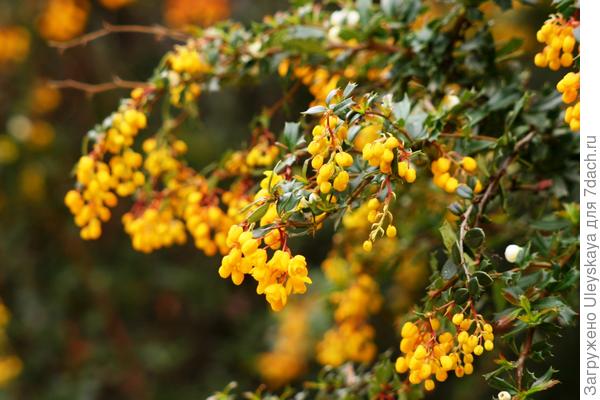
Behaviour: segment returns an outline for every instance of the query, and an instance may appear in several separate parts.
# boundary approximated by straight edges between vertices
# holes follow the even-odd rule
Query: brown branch
[[[490,136],[480,135],[472,135],[466,136],[449,133],[442,133],[441,132],[440,137],[442,137],[457,139],[473,139],[483,141],[490,141],[494,142],[498,140],[499,138],[494,137]]]
[[[159,39],[167,37],[174,40],[181,41],[186,41],[190,36],[183,32],[158,25],[149,26],[137,25],[113,25],[104,21],[103,28],[71,40],[62,42],[56,41],[49,41],[49,46],[59,49],[61,52],[74,47],[87,45],[90,42],[108,35],[115,33],[134,33],[155,35]]]
[[[480,206],[475,221],[475,225],[477,225],[485,209],[486,204],[490,201],[492,196],[495,192],[500,180],[506,173],[508,168],[517,158],[521,149],[527,145],[533,138],[536,134],[536,131],[532,131],[517,142],[511,154],[502,164],[500,168],[491,179],[483,195],[476,202]]]
[[[522,387],[522,380],[524,372],[525,362],[531,350],[533,339],[534,332],[534,328],[530,328],[527,333],[526,339],[522,346],[522,347],[517,363],[516,377],[518,390],[521,391]]]
[[[552,179],[545,179],[543,180],[538,182],[534,184],[522,184],[515,187],[516,190],[528,191],[532,191],[537,192],[547,190],[551,188],[552,187],[554,183]]]
[[[454,277],[447,281],[441,288],[434,290],[432,290],[428,292],[428,296],[432,299],[440,295],[445,291],[454,285],[458,279],[458,276],[454,276]]]
[[[126,89],[131,90],[131,89],[151,87],[151,85],[146,82],[130,81],[123,80],[118,77],[114,77],[112,82],[108,82],[96,84],[91,84],[70,79],[64,80],[52,80],[47,83],[52,87],[58,89],[73,89],[85,92],[90,95],[94,95],[103,92],[119,89]]]

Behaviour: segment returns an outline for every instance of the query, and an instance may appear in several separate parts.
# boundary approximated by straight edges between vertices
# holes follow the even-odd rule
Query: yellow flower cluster
[[[81,157],[76,167],[76,174],[78,183],[82,186],[82,190],[70,190],[65,197],[65,203],[75,217],[75,224],[81,228],[81,237],[85,240],[96,239],[100,237],[102,232],[101,227],[101,221],[107,222],[111,216],[109,208],[117,205],[117,197],[111,190],[114,186],[115,179],[110,175],[110,168],[106,163],[97,160],[90,156],[86,155]]]
[[[288,383],[299,376],[305,371],[307,364],[308,342],[307,338],[309,334],[309,313],[311,309],[311,304],[305,301],[301,302],[293,302],[289,304],[285,311],[279,314],[279,322],[272,350],[259,355],[257,362],[257,366],[260,374],[266,381],[270,388],[278,388]]]
[[[236,151],[225,161],[225,168],[230,174],[239,175],[245,175],[249,173],[254,169],[258,167],[271,167],[280,153],[279,148],[266,138],[261,137],[256,144],[247,151]]]
[[[0,68],[8,64],[22,63],[29,53],[30,47],[30,34],[25,28],[17,26],[5,26],[0,28]]]
[[[576,39],[574,33],[574,29],[578,24],[577,20],[565,21],[561,15],[551,16],[537,33],[537,38],[540,43],[547,43],[542,53],[536,54],[534,62],[539,67],[548,67],[553,70],[557,70],[561,67],[572,67],[574,58],[573,54],[576,44]],[[562,99],[565,104],[575,104],[568,106],[565,114],[564,119],[572,131],[577,132],[580,128],[579,76],[579,72],[569,72],[560,80],[556,86],[558,91],[562,94]]]
[[[168,55],[167,62],[170,69],[169,78],[170,99],[172,104],[179,106],[183,103],[193,101],[201,95],[202,89],[201,85],[196,81],[202,76],[210,72],[212,68],[203,55],[198,51],[197,46],[193,41],[189,41],[186,45],[179,45]]]
[[[118,9],[126,6],[131,4],[136,0],[100,0],[100,4],[104,7],[110,10],[116,10]]]
[[[21,360],[16,356],[8,354],[2,354],[0,357],[0,388],[4,386],[20,374],[23,366]],[[4,343],[6,332],[5,334],[6,327],[10,319],[10,315],[9,311],[4,304],[0,301],[0,337]]]
[[[408,160],[410,153],[404,150],[403,145],[398,139],[392,136],[378,136],[377,139],[366,143],[362,149],[362,156],[368,162],[370,166],[378,167],[381,172],[387,174],[392,174],[392,163],[396,158],[397,164],[398,175],[404,179],[408,183],[413,183],[416,178],[416,171],[411,165]]]
[[[167,0],[164,7],[164,13],[165,19],[169,25],[176,27],[185,27],[188,25],[195,25],[208,26],[220,20],[226,19],[230,13],[230,7],[229,0],[204,0],[200,2],[196,0]]]
[[[167,145],[159,145],[156,139],[150,138],[143,142],[143,149],[146,154],[146,157],[144,161],[144,167],[152,177],[158,177],[167,174],[176,172],[180,164],[176,157],[178,154],[177,148],[180,148],[180,152],[185,152],[186,146],[184,142],[178,141],[171,146]]]
[[[555,71],[561,67],[570,67],[573,63],[574,58],[573,53],[576,42],[573,31],[573,27],[569,24],[560,16],[555,16],[545,22],[541,29],[536,34],[538,42],[546,44],[542,52],[536,54],[534,59],[535,65],[542,68],[547,67]]]
[[[32,112],[38,115],[45,114],[54,111],[58,106],[62,100],[60,91],[43,81],[37,81],[32,89],[30,97],[30,108]]]
[[[106,150],[114,154],[119,153],[123,148],[127,148],[131,146],[135,137],[141,129],[144,129],[147,125],[147,118],[144,113],[133,108],[127,106],[122,109],[124,110],[113,113],[111,120],[111,126],[107,131],[105,141]]]
[[[379,236],[386,236],[389,238],[394,238],[397,234],[397,230],[393,223],[393,215],[389,210],[389,197],[385,199],[384,203],[382,203],[375,197],[366,202],[368,211],[367,218],[368,222],[372,224],[368,240],[364,241],[362,246],[364,251],[368,252],[372,251],[373,243],[377,238]],[[383,226],[387,219],[388,223],[385,232]]]
[[[203,201],[206,197],[199,190],[195,189],[187,195],[183,216],[188,230],[194,239],[195,246],[209,256],[214,256],[219,252],[224,255],[228,252],[228,248],[225,243],[226,235],[233,222],[225,213],[221,208],[216,205],[204,205]]]
[[[187,45],[176,45],[174,51],[169,54],[168,58],[168,62],[171,70],[177,73],[182,74],[186,73],[193,77],[201,75],[210,71],[211,67],[205,60],[203,56],[197,49],[193,42],[190,41]]]
[[[134,89],[131,94],[131,98],[127,101],[105,121],[106,132],[98,134],[97,141],[91,153],[81,157],[76,167],[77,189],[69,191],[65,197],[65,203],[75,217],[75,222],[81,229],[81,235],[84,240],[97,239],[101,234],[101,223],[109,220],[111,216],[109,208],[116,206],[117,202],[117,195],[123,197],[129,196],[146,183],[145,175],[139,170],[142,165],[143,159],[141,155],[130,148],[133,144],[134,138],[147,124],[147,116],[140,110],[144,89]],[[104,162],[104,156],[107,152],[110,156],[108,162]]]
[[[491,351],[494,347],[493,328],[479,314],[473,318],[465,318],[464,314],[458,313],[451,318],[455,333],[448,331],[443,331],[440,320],[432,316],[428,319],[405,323],[402,327],[400,349],[403,355],[397,358],[395,368],[398,373],[409,373],[409,382],[416,385],[424,382],[425,389],[431,392],[435,387],[435,381],[444,382],[448,376],[448,372],[453,371],[458,378],[472,374],[474,357],[483,354],[484,350]]]
[[[41,35],[47,40],[60,41],[67,41],[81,34],[85,28],[89,13],[90,5],[88,0],[47,0],[44,8],[38,20],[38,28]]]
[[[308,145],[307,150],[312,155],[311,166],[316,170],[316,181],[319,191],[324,194],[328,193],[333,189],[339,192],[343,192],[347,189],[350,177],[349,173],[344,169],[353,165],[354,161],[353,157],[348,153],[342,150],[341,144],[347,135],[347,128],[344,124],[340,124],[338,118],[334,116],[327,116],[322,119],[320,124],[315,126],[312,131],[312,140]]]
[[[303,84],[307,86],[314,99],[312,104],[323,103],[328,95],[332,90],[336,89],[341,78],[341,74],[333,73],[324,68],[316,68],[306,65],[302,65],[295,61],[293,62],[286,58],[279,63],[278,68],[278,74],[282,77],[286,77],[291,72],[295,78],[299,79]]]
[[[468,177],[476,172],[478,167],[475,159],[466,155],[459,160],[447,157],[441,157],[431,163],[431,170],[433,174],[433,180],[434,184],[448,193],[453,193],[456,191],[460,184],[465,184]],[[479,179],[476,179],[473,191],[476,193],[480,193],[483,188]],[[464,177],[464,182],[461,183],[458,178]]]
[[[226,244],[230,249],[229,253],[223,258],[218,274],[225,279],[230,277],[235,285],[240,285],[243,281],[246,274],[250,275],[258,282],[257,293],[264,295],[274,311],[281,311],[287,303],[288,296],[292,294],[301,294],[306,292],[306,284],[311,284],[305,258],[300,255],[292,256],[288,250],[275,250],[270,259],[267,250],[279,247],[281,232],[275,238],[268,234],[263,238],[254,238],[252,232],[245,230],[239,225],[235,225],[230,228],[226,238]],[[264,241],[265,247],[260,248]]]
[[[369,274],[359,274],[356,279],[346,290],[334,293],[331,297],[331,301],[337,306],[334,315],[336,326],[326,332],[323,338],[317,345],[317,360],[324,365],[338,366],[346,361],[370,362],[376,354],[376,347],[373,341],[375,334],[373,327],[368,322],[369,316],[375,313],[380,309],[382,301],[378,285]]]
[[[580,128],[580,103],[579,98],[580,76],[580,72],[568,72],[558,83],[556,87],[559,92],[562,93],[562,99],[564,103],[569,104],[575,102],[575,104],[567,107],[564,119],[567,124],[569,124],[571,130],[577,132]]]
[[[75,222],[81,229],[81,237],[86,240],[99,238],[101,234],[101,223],[109,220],[111,216],[109,208],[116,206],[117,198],[113,190],[121,197],[129,196],[140,186],[144,184],[145,177],[138,169],[143,161],[141,155],[131,150],[127,150],[120,156],[114,156],[110,161],[110,166],[104,162],[98,160],[92,155],[81,156],[76,168],[77,181],[82,189],[69,191],[65,197],[65,203],[75,217]]]
[[[133,248],[138,251],[148,253],[160,248],[172,246],[174,244],[182,244],[186,242],[185,226],[181,221],[175,218],[171,209],[167,207],[162,209],[152,208],[147,208],[135,217],[133,213],[126,213],[122,218],[125,230],[131,237]]]

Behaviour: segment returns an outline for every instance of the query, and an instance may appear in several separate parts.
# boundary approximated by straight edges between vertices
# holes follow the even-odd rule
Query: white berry
[[[334,11],[331,15],[330,19],[330,23],[334,26],[341,26],[346,18],[348,13],[347,10],[342,10]]]
[[[507,246],[504,253],[505,257],[508,262],[513,263],[517,262],[518,259],[522,250],[523,249],[519,246],[514,244],[510,244],[512,245]]]
[[[347,24],[351,27],[355,27],[358,23],[360,19],[360,14],[355,10],[351,10],[353,11],[349,11],[347,17]]]
[[[511,400],[512,398],[512,397],[508,392],[504,391],[503,391],[498,394],[498,400]]]

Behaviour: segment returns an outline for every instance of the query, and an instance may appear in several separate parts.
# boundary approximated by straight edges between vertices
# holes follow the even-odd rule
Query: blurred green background
[[[218,259],[207,259],[190,244],[146,255],[134,252],[118,218],[112,218],[99,242],[83,242],[63,202],[64,193],[72,186],[71,169],[80,155],[81,141],[87,130],[110,113],[127,91],[117,90],[90,96],[75,90],[54,91],[45,84],[46,80],[72,79],[94,83],[111,81],[114,76],[133,81],[144,80],[174,42],[149,35],[114,34],[62,53],[47,45],[47,39],[64,39],[101,28],[103,23],[147,25],[160,24],[179,26],[184,23],[206,24],[227,16],[246,23],[288,6],[284,0],[137,0],[118,8],[120,0],[0,0],[0,296],[12,314],[5,353],[15,353],[23,362],[22,374],[0,390],[0,399],[178,399],[203,398],[235,379],[243,389],[255,389],[260,383],[255,364],[257,354],[268,349],[269,327],[274,319],[263,299],[255,295],[252,285],[236,287],[216,274]],[[189,161],[196,166],[207,165],[233,145],[240,147],[248,131],[248,124],[261,107],[276,102],[282,89],[274,80],[202,96],[200,119],[186,125],[183,134],[190,146]],[[533,13],[505,15],[505,33],[524,35],[528,52],[534,50],[534,32],[546,14],[543,8]],[[490,398],[490,392],[479,375],[459,385],[447,384],[433,396],[471,399]],[[564,384],[546,398],[567,398],[576,378],[577,359],[564,345],[557,349]],[[310,261],[316,266],[327,252],[327,240],[311,241]],[[395,337],[380,338],[380,349],[395,348]],[[124,203],[115,211],[118,216],[127,209]],[[563,340],[576,341],[576,331]]]

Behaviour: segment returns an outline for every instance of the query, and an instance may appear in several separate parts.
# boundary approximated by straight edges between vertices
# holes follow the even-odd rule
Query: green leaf
[[[354,102],[351,98],[347,98],[334,106],[333,109],[334,113],[338,114],[338,115],[342,114],[350,107],[354,104]]]
[[[393,374],[393,366],[389,360],[384,360],[384,361],[376,365],[375,370],[375,375],[376,379],[379,384],[387,384],[391,378]]]
[[[480,291],[480,287],[478,279],[476,277],[472,276],[468,283],[468,289],[469,293],[473,296],[475,296],[479,295]]]
[[[458,288],[454,293],[454,297],[455,301],[459,304],[463,304],[464,303],[468,300],[469,296],[469,291],[465,288]]]
[[[324,113],[327,109],[326,107],[319,105],[318,106],[314,106],[303,112],[302,113],[302,114],[309,115],[319,115]]]
[[[296,122],[285,122],[284,129],[282,137],[282,143],[286,145],[290,151],[294,151],[299,141],[300,137],[300,124]]]
[[[558,371],[550,367],[542,376],[538,378],[534,381],[529,389],[525,392],[526,396],[547,390],[561,382],[550,378]]]
[[[490,275],[483,271],[476,271],[473,275],[473,277],[477,278],[478,282],[484,287],[489,286],[493,284],[493,280]]]
[[[325,39],[325,34],[323,30],[319,28],[311,26],[297,25],[299,26],[293,26],[288,29],[288,38],[293,39],[299,39],[303,40],[310,39]]]
[[[403,99],[399,102],[394,102],[391,106],[393,115],[397,120],[401,120],[406,121],[410,113],[411,105],[410,101],[407,95],[405,94]]]
[[[453,214],[457,216],[459,216],[463,214],[464,210],[462,206],[457,202],[453,202],[448,206],[448,210]]]
[[[496,56],[497,58],[501,58],[510,54],[514,52],[520,48],[524,42],[522,38],[514,38],[509,41],[496,52]]]
[[[456,264],[450,259],[448,259],[444,264],[441,271],[441,275],[443,279],[448,280],[452,278],[457,274],[458,268]]]
[[[469,186],[462,184],[461,183],[456,190],[457,195],[465,199],[472,199],[473,195],[473,191]]]
[[[458,242],[459,241],[455,241],[451,248],[451,256],[455,263],[459,265],[461,265],[463,260],[462,261],[461,255],[460,246]]]
[[[343,97],[346,98],[351,95],[351,94],[355,89],[357,86],[357,84],[352,82],[349,82],[346,86],[343,92]]]
[[[480,228],[473,228],[466,232],[464,239],[465,243],[470,247],[474,249],[478,248],[484,243],[485,239],[485,235],[484,231]]]
[[[277,211],[279,215],[289,212],[295,209],[299,203],[302,197],[296,192],[285,192],[279,199],[277,203]]]
[[[335,88],[330,91],[327,96],[325,102],[328,105],[330,105],[331,101],[336,94],[337,94],[338,90],[339,89]]]
[[[551,217],[552,218],[547,218],[530,223],[530,227],[537,230],[546,231],[557,231],[566,228],[570,227],[570,223],[568,220]]]
[[[347,140],[352,143],[356,137],[359,132],[361,131],[362,127],[359,125],[353,125],[348,129],[348,133]]]
[[[247,219],[247,222],[251,224],[256,222],[260,220],[266,213],[269,207],[269,203],[265,203],[252,212]]]
[[[452,247],[457,240],[457,236],[451,224],[445,219],[444,222],[440,228],[439,228],[445,248],[449,251],[451,251]]]

